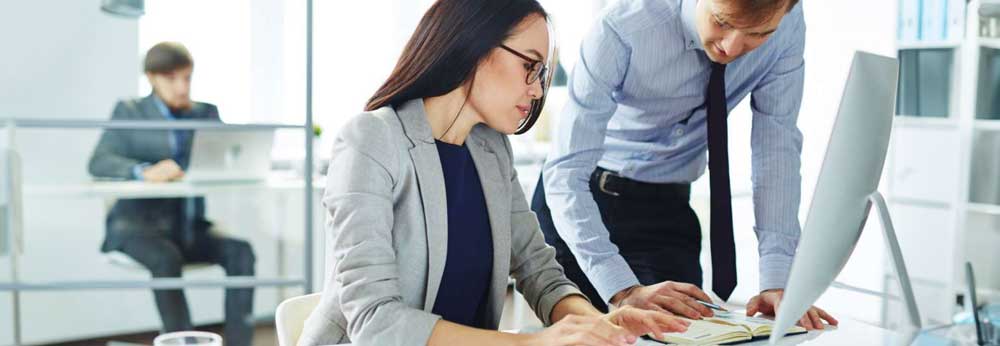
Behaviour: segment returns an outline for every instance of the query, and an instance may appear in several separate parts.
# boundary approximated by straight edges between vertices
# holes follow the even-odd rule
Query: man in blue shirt
[[[229,276],[254,276],[255,257],[252,247],[248,242],[215,234],[212,223],[205,218],[205,203],[203,197],[161,198],[119,199],[108,213],[105,239],[101,251],[121,251],[144,266],[157,278],[180,278],[183,265],[187,263],[219,263]],[[94,177],[144,181],[148,183],[163,183],[182,179],[190,161],[193,130],[150,130],[108,129],[102,135],[89,163],[89,171]],[[148,121],[177,120],[221,122],[216,105],[191,101],[190,94],[193,61],[187,49],[179,43],[163,42],[152,47],[145,56],[144,69],[153,91],[148,97],[121,101],[116,105],[111,118],[115,121]],[[253,288],[228,288],[224,304],[226,317],[224,330],[226,345],[248,346],[252,343],[253,327]],[[156,289],[154,297],[165,332],[194,329],[183,291],[178,289]]]
[[[727,300],[737,284],[728,165],[726,115],[745,97],[751,94],[754,207],[760,258],[760,293],[748,302],[747,314],[774,313],[781,299],[799,237],[800,159],[802,136],[796,125],[803,85],[805,24],[799,0],[622,0],[609,7],[581,45],[580,58],[570,77],[568,102],[560,120],[560,127],[532,202],[548,242],[557,249],[557,258],[568,274],[596,305],[630,305],[695,318],[712,315],[711,311],[695,301],[710,299],[701,289],[702,273],[699,263],[701,232],[698,219],[689,206],[690,184],[704,173],[707,161],[711,183],[711,215],[712,291]],[[813,307],[799,323],[808,329],[822,328],[822,320],[838,323],[823,310]]]

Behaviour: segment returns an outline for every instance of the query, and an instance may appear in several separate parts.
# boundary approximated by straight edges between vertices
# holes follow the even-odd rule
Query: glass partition
[[[193,324],[199,328],[223,321],[227,293],[252,299],[252,320],[262,325],[271,324],[275,307],[287,297],[303,294],[307,280],[306,259],[310,247],[306,239],[304,165],[274,159],[276,138],[301,138],[305,127],[286,125],[231,125],[178,121],[118,122],[69,122],[27,121],[8,132],[10,147],[20,155],[22,228],[3,235],[20,240],[21,251],[11,253],[9,245],[0,260],[0,289],[4,314],[0,319],[5,329],[19,323],[22,345],[160,330],[162,317],[150,288],[183,289]],[[160,183],[147,173],[166,161],[176,162],[179,173]],[[13,307],[12,290],[19,292],[20,316],[12,316]],[[91,311],[94,318],[80,322],[80,311]],[[322,184],[317,183],[312,190],[314,198],[320,193]],[[172,143],[182,143],[176,152]]]

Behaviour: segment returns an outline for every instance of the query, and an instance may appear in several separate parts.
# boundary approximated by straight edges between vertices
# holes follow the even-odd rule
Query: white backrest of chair
[[[278,306],[276,310],[275,319],[277,335],[279,346],[295,346],[302,331],[306,319],[309,315],[319,303],[322,293],[316,293],[312,294],[299,296],[287,299]]]

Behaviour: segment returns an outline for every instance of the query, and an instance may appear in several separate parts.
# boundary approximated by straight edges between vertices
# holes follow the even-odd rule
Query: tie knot
[[[715,72],[724,73],[726,69],[727,64],[721,64],[716,62],[712,62],[712,72],[715,73]]]

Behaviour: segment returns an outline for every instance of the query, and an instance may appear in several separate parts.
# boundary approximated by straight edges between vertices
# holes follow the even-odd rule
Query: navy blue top
[[[482,187],[477,170],[467,147],[436,141],[444,176],[447,200],[448,230],[448,240],[445,267],[442,280],[432,312],[441,316],[444,320],[472,327],[485,328],[485,310],[489,285],[492,273],[493,251],[491,228]]]

